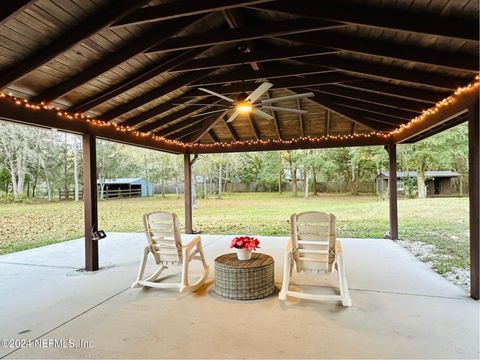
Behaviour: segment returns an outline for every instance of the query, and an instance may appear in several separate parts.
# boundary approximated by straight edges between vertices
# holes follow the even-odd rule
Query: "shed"
[[[112,179],[97,180],[97,185],[99,193],[101,192],[101,186],[103,183],[104,198],[127,197],[143,197],[152,196],[154,193],[154,184],[144,179],[140,178],[118,178]]]
[[[453,171],[444,170],[440,171],[425,171],[425,183],[427,191],[427,197],[440,196],[447,196],[458,195],[458,194],[453,185],[453,180],[462,176],[458,173]],[[397,195],[406,195],[405,183],[407,178],[414,178],[416,182],[417,172],[413,171],[405,172],[407,171],[399,171],[397,174]],[[385,172],[382,172],[377,175],[375,179],[376,183],[376,192],[379,196],[387,193],[388,189],[388,185],[389,171]]]

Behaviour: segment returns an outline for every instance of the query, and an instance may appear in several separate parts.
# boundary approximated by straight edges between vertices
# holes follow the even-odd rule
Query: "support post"
[[[396,148],[396,144],[388,144],[389,164],[389,177],[388,181],[389,193],[389,206],[390,228],[390,236],[392,240],[398,239],[398,218],[397,195],[397,163]]]
[[[480,296],[480,215],[480,135],[479,112],[479,103],[478,99],[469,108],[468,114],[469,134],[469,184],[470,230],[470,272],[471,288],[470,294],[473,299],[478,300]]]
[[[192,178],[191,165],[190,154],[184,154],[184,190],[185,212],[185,234],[193,234],[192,219]]]
[[[84,186],[83,190],[84,210],[85,238],[85,271],[95,271],[99,269],[98,245],[98,241],[93,240],[93,232],[98,230],[97,186],[96,163],[96,137],[91,134],[83,134],[83,180]]]

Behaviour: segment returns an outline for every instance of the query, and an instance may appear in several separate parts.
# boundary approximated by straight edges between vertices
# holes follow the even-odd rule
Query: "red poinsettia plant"
[[[240,237],[235,237],[231,242],[230,247],[233,248],[242,249],[244,248],[250,250],[255,250],[259,247],[260,241],[257,239],[253,237],[247,236],[238,236]]]

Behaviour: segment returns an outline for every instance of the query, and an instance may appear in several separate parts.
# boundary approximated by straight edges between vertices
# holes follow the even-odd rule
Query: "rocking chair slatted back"
[[[292,244],[293,248],[293,256],[297,271],[318,271],[327,270],[331,273],[335,259],[335,243],[336,239],[335,228],[335,215],[319,212],[305,212],[298,214],[293,214],[290,219]]]
[[[147,238],[151,251],[155,258],[156,264],[165,263],[182,263],[182,248],[181,237],[179,228],[177,215],[173,213],[161,212],[153,212],[144,215],[144,225]]]

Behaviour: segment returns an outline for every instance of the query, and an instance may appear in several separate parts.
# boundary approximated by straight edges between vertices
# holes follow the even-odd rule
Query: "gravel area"
[[[418,259],[432,268],[438,260],[448,258],[448,255],[443,255],[435,253],[435,246],[418,241],[400,240],[396,240],[396,243],[403,247],[413,254]],[[470,274],[467,269],[453,268],[450,271],[441,275],[464,290],[468,294],[470,290]]]

